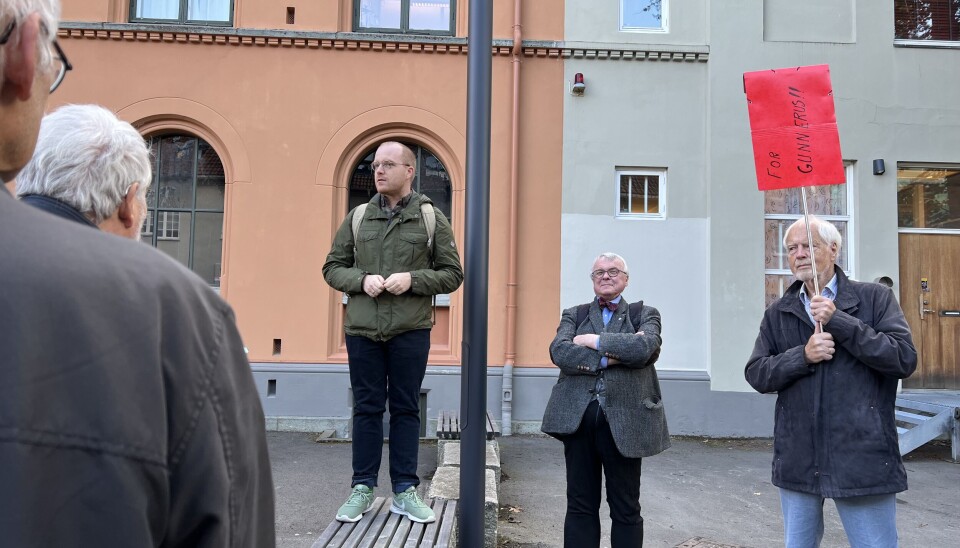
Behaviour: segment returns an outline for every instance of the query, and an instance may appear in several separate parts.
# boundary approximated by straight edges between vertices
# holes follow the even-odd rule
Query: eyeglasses
[[[56,53],[54,61],[57,71],[57,75],[50,87],[49,91],[52,93],[56,90],[65,78],[66,72],[73,69],[72,65],[67,58],[64,52],[55,38],[52,45]],[[0,37],[0,45],[6,44],[12,35],[13,31],[17,24],[16,19],[9,24]],[[49,34],[49,31],[45,24],[41,23],[41,27]]]
[[[12,34],[12,32],[16,25],[16,21],[14,19],[8,26],[4,31],[2,35],[0,35],[0,45],[6,44]]]
[[[410,167],[410,164],[402,163],[398,163],[390,161],[376,162],[371,163],[371,168],[374,172],[378,171],[382,167],[386,171],[388,171],[395,167],[399,165]]]
[[[55,65],[59,65],[57,75],[50,87],[50,93],[53,93],[57,89],[64,79],[67,72],[73,69],[72,65],[67,58],[64,52],[56,39],[54,39],[53,46],[57,54],[57,58],[54,59]]]
[[[599,269],[591,272],[591,278],[595,280],[600,279],[606,274],[611,278],[616,278],[622,273],[626,274],[626,272],[616,268],[610,268],[612,269],[605,270]]]

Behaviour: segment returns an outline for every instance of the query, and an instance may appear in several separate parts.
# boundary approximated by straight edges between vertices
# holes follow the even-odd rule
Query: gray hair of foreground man
[[[837,246],[837,251],[838,257],[842,244],[842,237],[838,229],[831,223],[813,215],[808,215],[810,221],[811,229],[816,229],[821,240],[828,245],[835,243]],[[792,230],[796,229],[801,230],[805,230],[805,223],[802,217],[788,227],[784,234],[783,241],[783,247],[787,248],[787,239]]]
[[[8,43],[18,43],[20,39],[20,22],[33,13],[39,13],[41,24],[48,34],[40,38],[41,47],[39,52],[40,58],[39,67],[43,69],[49,66],[53,59],[53,53],[49,45],[56,35],[60,13],[60,2],[55,0],[0,0],[0,36],[4,33],[12,22],[18,23],[8,39]],[[5,54],[2,46],[0,48],[0,73],[2,73],[5,65]]]
[[[37,194],[57,199],[77,209],[98,225],[115,213],[134,183],[139,183],[137,199],[145,203],[147,189],[152,179],[149,152],[142,136],[128,123],[118,119],[111,111],[96,105],[66,105],[43,118],[34,157],[18,176],[16,188],[17,195]]]
[[[625,274],[629,277],[629,269],[626,260],[621,256],[615,253],[611,252],[604,252],[599,255],[594,261],[594,263],[602,259],[606,259],[608,261],[620,261],[623,266],[622,271]],[[592,270],[591,273],[592,276]]]

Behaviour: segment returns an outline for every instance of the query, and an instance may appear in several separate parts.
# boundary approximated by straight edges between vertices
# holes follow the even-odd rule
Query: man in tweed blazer
[[[591,272],[596,298],[590,303],[563,311],[557,334],[550,347],[552,360],[561,370],[544,415],[541,430],[563,441],[567,473],[567,506],[564,528],[564,547],[569,548],[598,548],[600,540],[601,473],[605,474],[612,523],[611,538],[612,548],[634,548],[642,545],[643,531],[639,494],[642,458],[660,453],[670,445],[659,384],[654,366],[661,347],[661,323],[658,310],[640,303],[638,315],[621,295],[628,283],[629,275],[625,260],[615,253],[603,253],[595,261]],[[582,318],[581,307],[589,307],[586,318]]]

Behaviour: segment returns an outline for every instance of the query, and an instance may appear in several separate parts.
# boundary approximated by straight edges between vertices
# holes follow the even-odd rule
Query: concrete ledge
[[[541,431],[541,426],[542,422],[540,420],[532,421],[524,421],[512,420],[512,434],[517,435],[533,435],[548,436]]]
[[[453,440],[438,440],[438,467],[459,467],[461,459],[460,443]],[[501,478],[501,472],[499,450],[498,443],[494,440],[486,442],[485,469],[494,471],[495,477],[496,485],[498,488]]]
[[[350,417],[309,417],[287,416],[266,416],[265,421],[265,430],[270,431],[316,433],[320,433],[329,430],[336,430],[338,438],[345,439],[349,438],[351,422]],[[420,439],[436,437],[437,418],[426,420],[425,425],[426,436]]]
[[[308,417],[266,417],[266,430],[270,431],[293,432],[318,433],[330,430],[336,430],[338,437],[345,437],[346,431],[350,421],[334,418]]]
[[[498,524],[498,486],[494,472],[488,468],[485,472],[484,532],[484,548],[497,548]],[[456,466],[440,466],[436,471],[428,489],[427,498],[453,500],[460,500],[460,468]]]

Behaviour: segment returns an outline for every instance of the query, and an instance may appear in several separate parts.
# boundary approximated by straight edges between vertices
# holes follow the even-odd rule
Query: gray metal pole
[[[492,27],[492,0],[471,0],[469,7],[466,186],[466,235],[464,247],[465,257],[463,366],[461,373],[461,453],[459,523],[459,544],[465,548],[482,548],[484,543],[485,460],[487,377],[489,225],[489,211]]]

